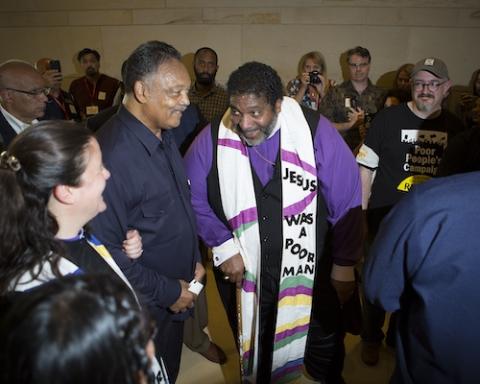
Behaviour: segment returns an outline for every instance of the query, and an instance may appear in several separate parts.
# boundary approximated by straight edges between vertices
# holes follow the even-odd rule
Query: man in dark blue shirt
[[[399,311],[396,330],[396,368],[390,383],[433,383],[437,384],[460,383],[477,383],[480,348],[480,333],[478,328],[480,292],[478,280],[480,273],[480,260],[479,256],[480,238],[478,229],[480,225],[480,172],[469,172],[464,174],[431,180],[416,186],[390,212],[383,221],[364,268],[364,285],[366,299],[388,311]]]
[[[194,278],[198,281],[204,277],[205,271],[200,261],[194,217],[190,202],[189,189],[181,158],[171,130],[179,125],[182,114],[189,104],[188,95],[190,79],[177,50],[168,44],[152,41],[139,46],[127,60],[124,76],[126,95],[119,111],[98,132],[98,140],[102,149],[105,165],[112,175],[104,193],[108,209],[94,220],[93,227],[140,296],[143,305],[147,306],[157,322],[159,332],[155,340],[157,352],[165,361],[171,381],[175,382],[179,370],[184,321],[189,315],[196,296],[188,290],[190,281]],[[136,228],[142,236],[144,252],[140,258],[132,261],[121,250],[127,229]]]

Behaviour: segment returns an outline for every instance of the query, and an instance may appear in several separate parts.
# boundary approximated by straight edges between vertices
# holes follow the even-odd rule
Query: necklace
[[[271,161],[266,158],[261,154],[259,152],[256,148],[255,146],[252,146],[253,149],[260,158],[272,166],[275,166],[275,163]]]

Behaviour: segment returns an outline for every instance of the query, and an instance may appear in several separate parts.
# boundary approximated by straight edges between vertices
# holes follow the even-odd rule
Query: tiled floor
[[[187,347],[183,348],[180,372],[177,383],[182,384],[203,383],[208,384],[239,383],[239,370],[238,355],[236,351],[234,341],[221,303],[216,289],[215,282],[212,272],[208,270],[207,298],[209,305],[209,328],[212,340],[223,348],[228,357],[227,363],[222,366],[211,363],[200,355],[191,351]],[[346,356],[344,370],[344,378],[348,384],[387,384],[394,366],[394,351],[388,347],[382,346],[379,365],[370,368],[361,362],[360,355],[360,341],[358,336],[346,335]],[[304,377],[299,383],[314,383]]]

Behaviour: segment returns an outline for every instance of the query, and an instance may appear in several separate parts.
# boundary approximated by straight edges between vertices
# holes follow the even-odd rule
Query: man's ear
[[[275,112],[276,114],[280,113],[281,109],[282,99],[278,99],[275,103],[275,108],[274,106]]]
[[[0,101],[5,104],[10,104],[11,102],[11,95],[12,91],[6,89],[2,89],[1,91],[0,89]]]
[[[135,82],[133,87],[133,91],[135,98],[139,103],[144,104],[148,100],[149,90],[147,85],[143,80],[139,80]]]
[[[55,186],[52,193],[56,200],[63,204],[65,204],[70,205],[74,203],[75,199],[75,197],[73,193],[72,187],[65,185],[58,185],[56,186]]]
[[[445,88],[444,99],[448,97],[450,93],[452,85],[453,84],[451,80],[447,80],[445,84]]]

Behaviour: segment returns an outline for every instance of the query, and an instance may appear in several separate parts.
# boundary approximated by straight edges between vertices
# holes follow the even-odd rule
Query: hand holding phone
[[[58,70],[56,71],[61,72],[61,68],[60,61],[56,59],[54,59],[49,61],[49,69],[52,70]]]

